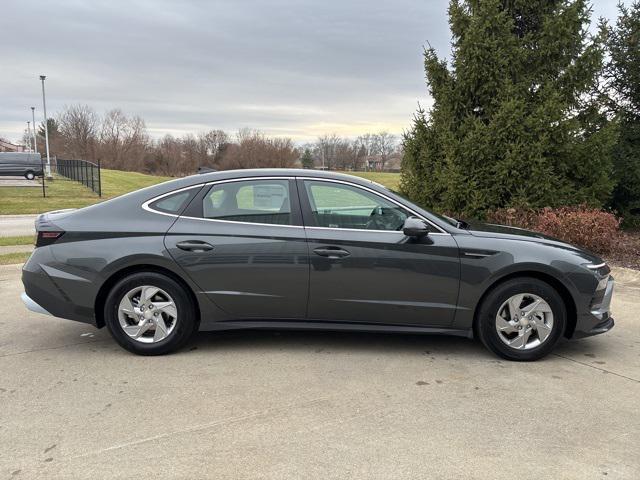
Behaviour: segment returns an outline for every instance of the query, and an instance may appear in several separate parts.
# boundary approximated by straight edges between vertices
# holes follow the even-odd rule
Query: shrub
[[[528,229],[532,230],[536,230],[539,211],[532,209],[527,209],[506,208],[496,210],[487,214],[487,220],[492,223]]]
[[[491,222],[504,224],[533,230],[559,239],[601,254],[607,254],[614,250],[621,237],[620,228],[621,220],[609,212],[584,206],[574,207],[546,208],[539,210],[505,208],[491,213],[487,216]]]

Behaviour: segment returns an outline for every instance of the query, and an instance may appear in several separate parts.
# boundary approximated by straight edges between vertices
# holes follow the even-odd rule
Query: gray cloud
[[[443,54],[449,53],[449,34],[446,13],[448,0],[344,1],[210,1],[198,0],[182,1],[60,0],[56,1],[4,0],[2,7],[2,27],[0,31],[0,134],[17,140],[30,117],[29,106],[41,107],[38,74],[47,73],[48,110],[58,112],[65,104],[86,103],[101,111],[115,107],[143,116],[152,135],[219,128],[231,130],[246,126],[304,141],[326,131],[349,135],[385,128],[398,133],[409,124],[418,102],[428,103],[422,64],[422,46],[428,41]],[[614,17],[616,0],[596,1],[594,14]]]

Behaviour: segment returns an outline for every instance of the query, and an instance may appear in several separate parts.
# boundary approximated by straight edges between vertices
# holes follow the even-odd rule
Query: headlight
[[[610,268],[606,263],[602,262],[597,264],[592,263],[584,264],[585,267],[593,272],[596,277],[598,281],[597,291],[602,290],[606,288],[610,273]]]

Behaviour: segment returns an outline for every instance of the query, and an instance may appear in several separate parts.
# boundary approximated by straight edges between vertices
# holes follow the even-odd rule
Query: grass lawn
[[[171,178],[139,173],[102,169],[102,185],[103,195],[101,199],[89,189],[78,183],[67,180],[54,180],[47,184],[47,198],[42,198],[41,189],[35,188],[7,187],[0,187],[0,215],[11,214],[32,214],[66,208],[79,208],[138,189],[168,180]],[[398,189],[400,173],[374,172],[344,172],[349,174],[365,178],[374,181],[392,189]]]
[[[170,177],[155,176],[138,173],[102,169],[102,185],[103,195],[101,199],[89,189],[78,183],[73,181],[57,179],[47,183],[47,197],[43,199],[40,188],[0,187],[0,214],[31,214],[66,208],[77,208],[85,206],[170,179]]]
[[[33,234],[28,236],[1,237],[0,238],[0,247],[7,246],[12,246],[29,245],[34,243],[34,238]]]
[[[0,254],[0,265],[6,265],[21,264],[25,263],[31,254],[31,252],[18,252],[20,253]]]
[[[399,186],[400,178],[400,173],[382,172],[342,172],[344,173],[368,179],[377,183],[381,184],[390,189],[394,190],[398,190]]]

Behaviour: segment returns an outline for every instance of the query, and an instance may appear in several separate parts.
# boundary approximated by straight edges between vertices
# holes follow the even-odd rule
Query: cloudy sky
[[[326,132],[349,136],[385,129],[399,134],[409,123],[418,103],[429,105],[422,66],[422,46],[428,41],[443,55],[449,54],[449,35],[446,12],[448,0],[324,0],[230,1],[106,0],[3,0],[0,10],[0,135],[17,141],[26,126],[32,104],[41,119],[41,94],[38,74],[47,74],[47,111],[52,116],[66,104],[86,103],[101,113],[115,106],[145,119],[150,135],[179,134],[217,128],[233,131],[243,127],[258,128],[271,135],[288,136],[301,143]],[[617,0],[595,0],[594,11],[596,16],[615,17]]]

